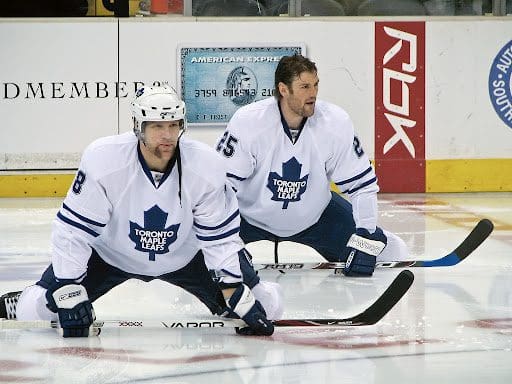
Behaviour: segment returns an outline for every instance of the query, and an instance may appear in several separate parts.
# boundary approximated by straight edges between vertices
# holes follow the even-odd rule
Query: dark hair
[[[292,56],[283,56],[280,60],[275,71],[275,96],[278,100],[282,97],[279,91],[278,84],[281,82],[285,84],[290,88],[294,79],[304,72],[312,72],[317,73],[317,69],[316,64],[307,58],[299,54],[295,54]]]

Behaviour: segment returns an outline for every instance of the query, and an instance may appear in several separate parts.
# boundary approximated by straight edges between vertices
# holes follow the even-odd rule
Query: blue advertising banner
[[[488,81],[489,95],[493,106],[496,112],[503,122],[510,128],[512,128],[512,52],[512,39],[503,47],[494,59],[491,68]]]
[[[240,45],[232,46],[224,46],[204,44],[200,46],[178,46],[178,81],[179,91],[187,107],[187,120],[189,124],[202,125],[226,125],[235,111],[242,106],[272,96],[274,92],[274,71],[281,57],[297,53],[305,55],[305,46],[301,44],[285,44],[273,45],[263,44],[255,46]]]

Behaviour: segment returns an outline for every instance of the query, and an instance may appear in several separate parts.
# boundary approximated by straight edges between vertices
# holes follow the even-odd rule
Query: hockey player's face
[[[303,117],[309,117],[313,115],[318,89],[319,78],[315,72],[303,72],[296,78],[295,78],[290,87],[286,87],[287,91],[283,95],[283,101],[294,114]]]
[[[145,149],[152,155],[161,160],[167,160],[171,158],[176,148],[180,131],[180,121],[163,121],[161,122],[147,122],[145,126],[144,135],[144,139]]]

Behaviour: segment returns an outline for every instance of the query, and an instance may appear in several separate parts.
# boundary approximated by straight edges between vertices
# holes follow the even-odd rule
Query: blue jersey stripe
[[[222,223],[218,225],[213,227],[201,225],[195,222],[194,221],[194,226],[201,229],[208,230],[215,230],[221,228],[229,223],[237,217],[238,217],[239,213],[239,212],[238,208],[235,212]]]
[[[234,274],[225,269],[221,269],[221,271],[225,273],[226,275],[236,278],[240,278],[243,276],[235,274]]]
[[[99,235],[98,233],[85,226],[70,219],[66,217],[59,212],[58,211],[57,216],[58,218],[67,224],[68,224],[82,230],[87,233],[95,237],[98,237]]]
[[[87,274],[87,272],[85,272],[77,278],[73,279],[61,279],[56,276],[55,277],[55,278],[58,282],[70,284],[81,284],[81,283],[86,276]]]
[[[107,224],[103,224],[87,218],[88,217],[85,217],[72,210],[70,207],[63,203],[63,208],[65,209],[78,218],[86,223],[101,227],[103,227]]]
[[[372,167],[370,166],[363,172],[349,179],[334,183],[337,185],[340,186],[357,180],[363,177],[372,171]]]
[[[375,182],[376,182],[377,178],[375,177],[363,183],[355,188],[345,191],[342,192],[345,193],[351,194]]]
[[[237,180],[242,181],[246,179],[247,178],[243,178],[236,175],[235,174],[227,173],[226,176],[232,178],[233,178]]]
[[[196,236],[199,240],[206,241],[213,241],[225,238],[230,236],[234,234],[239,232],[240,228],[240,226],[229,231],[218,235],[212,236],[204,236],[196,235]]]

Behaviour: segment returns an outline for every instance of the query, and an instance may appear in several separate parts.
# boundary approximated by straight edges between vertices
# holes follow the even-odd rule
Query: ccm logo
[[[409,85],[416,81],[415,73],[417,69],[418,48],[416,35],[389,27],[383,27],[386,34],[398,40],[385,54],[383,58],[383,102],[385,110],[384,115],[396,133],[386,142],[383,148],[384,155],[393,148],[400,140],[414,159],[415,157],[415,150],[414,145],[403,128],[411,128],[416,125],[416,121],[410,118],[410,89]],[[409,47],[408,54],[408,60],[403,60],[400,70],[392,69],[386,66],[395,55],[402,50],[402,46],[404,41],[408,43]],[[396,100],[398,94],[391,94],[391,85],[392,81],[397,81],[401,83],[401,99],[399,103],[393,103],[392,98]]]
[[[79,291],[76,291],[61,295],[58,300],[61,301],[63,301],[71,298],[80,296],[81,294],[81,290],[77,290]]]

